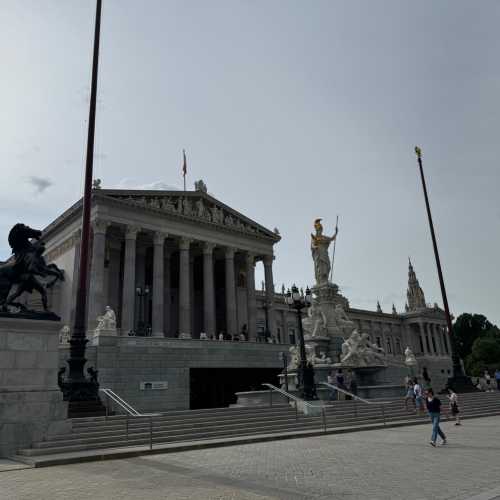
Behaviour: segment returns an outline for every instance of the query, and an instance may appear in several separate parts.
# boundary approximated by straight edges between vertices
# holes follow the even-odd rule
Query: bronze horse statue
[[[23,224],[18,223],[9,231],[8,241],[13,254],[6,262],[0,262],[0,309],[9,312],[9,306],[16,307],[23,311],[28,311],[24,305],[16,301],[24,292],[33,293],[34,289],[41,294],[44,311],[48,312],[47,294],[46,289],[53,287],[58,280],[64,281],[64,272],[54,264],[47,264],[43,255],[46,247],[41,239],[42,232],[31,228]],[[43,279],[48,277],[52,278],[45,285],[39,278]]]

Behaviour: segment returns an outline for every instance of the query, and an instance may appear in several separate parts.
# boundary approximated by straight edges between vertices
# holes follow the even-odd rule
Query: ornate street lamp
[[[298,324],[300,357],[298,371],[299,386],[301,391],[300,396],[305,400],[311,400],[316,399],[316,393],[314,381],[314,371],[312,366],[308,365],[307,361],[302,321],[302,309],[310,307],[312,300],[311,290],[307,287],[305,294],[300,292],[294,283],[291,290],[288,290],[286,296],[286,302],[289,307],[295,309],[297,313]]]

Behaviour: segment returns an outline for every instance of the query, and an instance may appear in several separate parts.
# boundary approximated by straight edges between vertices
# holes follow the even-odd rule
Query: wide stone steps
[[[309,417],[299,413],[297,420],[295,409],[283,405],[272,407],[219,409],[196,411],[177,411],[152,417],[153,446],[169,443],[193,442],[221,438],[229,439],[240,436],[253,436],[322,430],[324,425],[322,416]],[[151,437],[150,432],[151,421],[149,417],[110,416],[73,419],[73,433],[62,435],[54,435],[45,441],[33,443],[32,448],[18,451],[19,457],[34,457],[84,451],[136,446],[149,446]],[[360,402],[346,401],[335,402],[326,408],[326,425],[328,432],[335,432],[335,429],[360,428],[372,425],[399,425],[406,423],[428,422],[428,418],[405,411],[403,398],[387,402],[382,413],[380,402],[368,405]],[[469,418],[483,416],[500,415],[500,393],[475,393],[460,396],[461,415]]]

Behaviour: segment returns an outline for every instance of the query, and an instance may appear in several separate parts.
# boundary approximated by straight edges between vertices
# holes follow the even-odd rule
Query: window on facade
[[[419,338],[420,349],[420,353],[423,353],[424,351],[424,347],[423,343],[422,338],[421,336],[417,337]]]
[[[399,338],[397,338],[396,340],[395,351],[396,349],[396,354],[402,354],[401,343]]]
[[[281,329],[279,326],[277,329],[277,339],[278,343],[281,343]]]
[[[295,331],[294,329],[290,329],[289,332],[289,340],[290,344],[295,345],[296,341],[295,336]]]
[[[379,348],[382,348],[381,337],[376,337],[376,343]]]
[[[386,341],[387,347],[387,352],[388,354],[392,354],[392,350],[391,339],[389,338],[388,337]]]

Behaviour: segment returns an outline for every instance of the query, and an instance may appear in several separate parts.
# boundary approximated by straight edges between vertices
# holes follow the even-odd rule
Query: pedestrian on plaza
[[[448,391],[449,395],[448,397],[450,405],[450,411],[453,417],[455,417],[455,425],[457,426],[461,425],[460,420],[458,404],[458,396],[451,387],[448,387]]]
[[[422,386],[418,383],[418,379],[416,377],[414,380],[414,384],[413,389],[415,397],[415,406],[416,412],[417,412],[421,415],[425,415],[424,404],[424,398]]]
[[[434,447],[436,447],[437,435],[442,439],[442,445],[448,444],[447,443],[446,437],[440,427],[440,412],[441,402],[434,394],[433,390],[429,389],[427,393],[426,404],[427,410],[431,419],[432,425],[432,432],[430,444]]]
[[[497,368],[494,375],[497,384],[497,388],[500,392],[500,368]]]
[[[407,412],[408,410],[408,402],[411,401],[412,409],[416,410],[415,396],[414,389],[414,383],[411,379],[407,381],[406,386],[405,404],[405,408]]]
[[[493,391],[493,390],[491,382],[491,376],[487,368],[484,372],[484,377],[486,384],[486,391],[488,392]]]
[[[425,392],[426,391],[430,389],[431,389],[431,379],[427,371],[427,369],[425,366],[422,371],[423,384]]]

